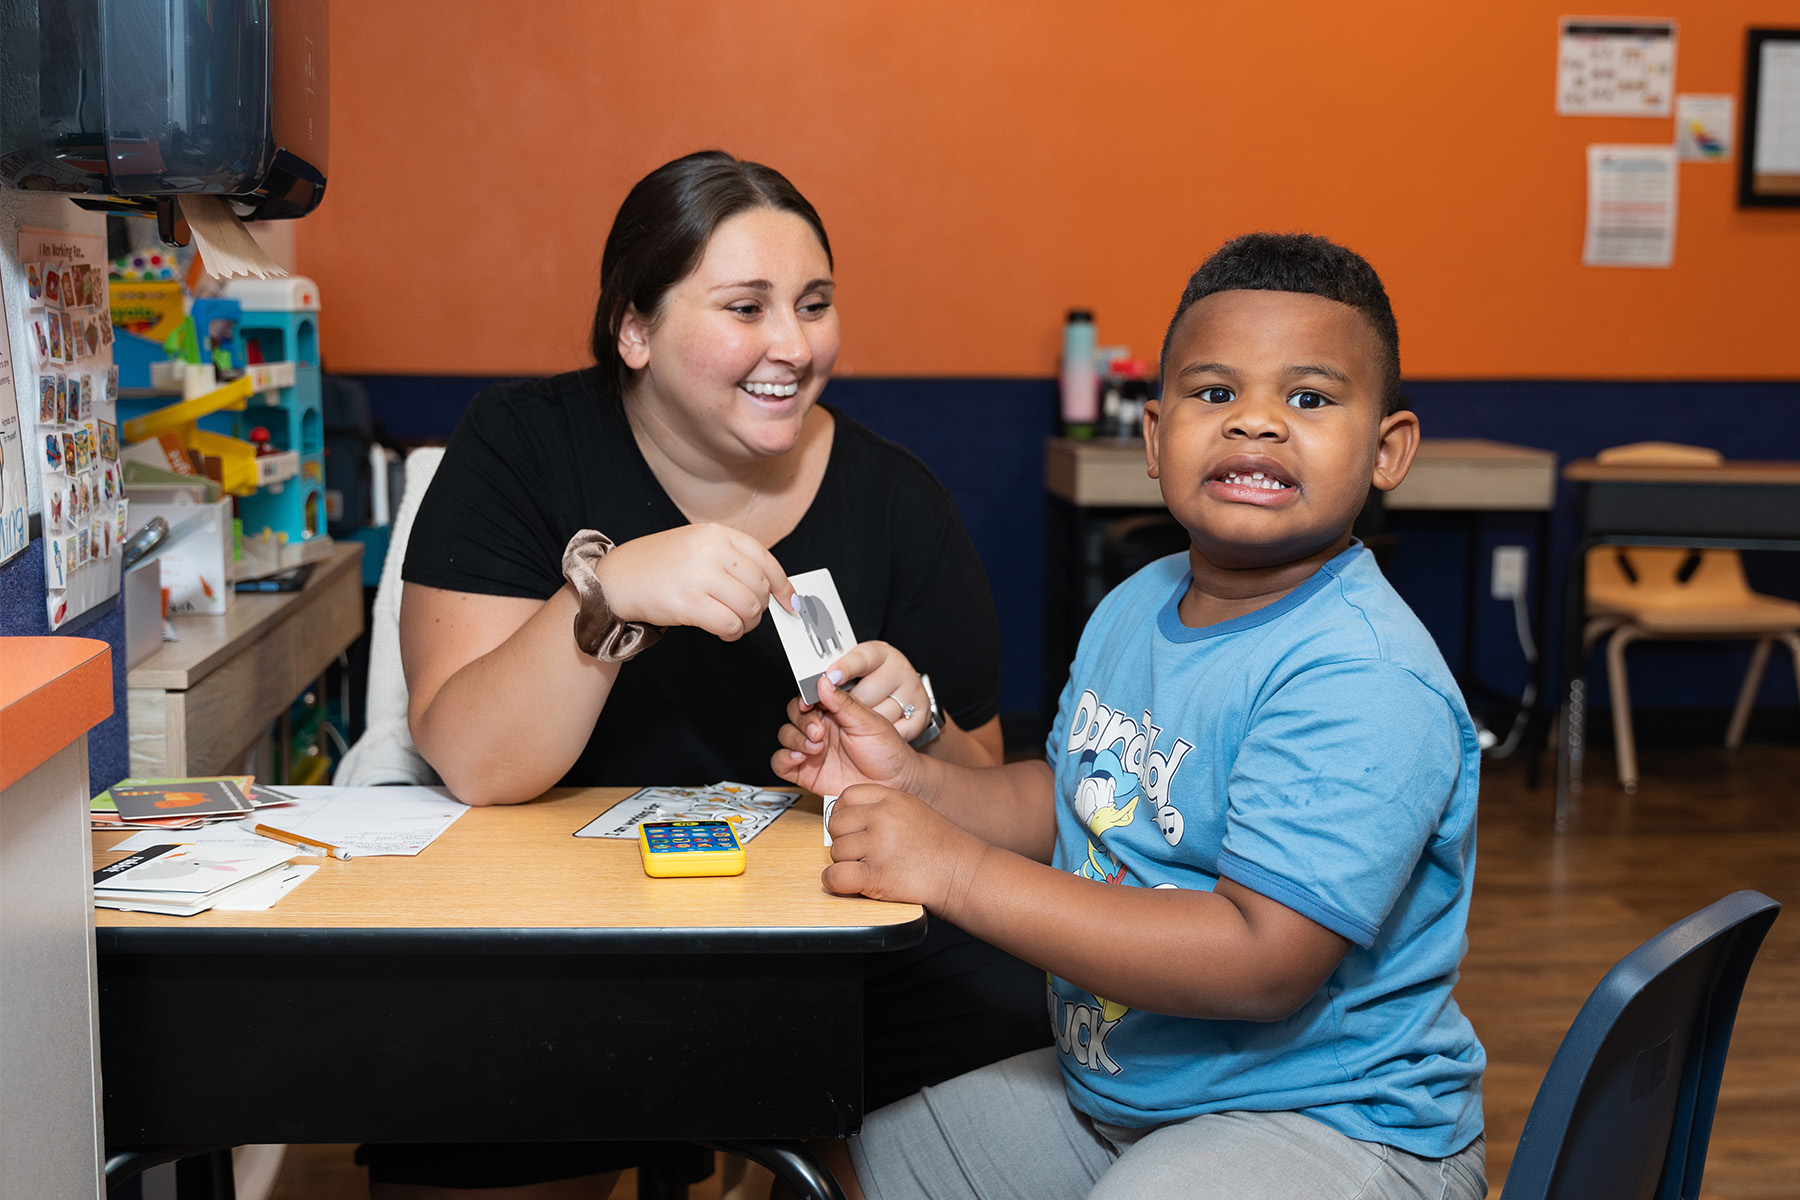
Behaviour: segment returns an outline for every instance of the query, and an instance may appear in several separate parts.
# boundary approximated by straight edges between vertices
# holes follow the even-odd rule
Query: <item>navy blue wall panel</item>
[[[1735,459],[1800,459],[1800,382],[1413,381],[1405,388],[1427,436],[1488,438],[1549,448],[1565,463],[1623,443],[1660,439],[1712,447]],[[1629,655],[1634,709],[1727,708],[1735,698],[1749,654],[1748,643],[1639,643]],[[1393,570],[1395,584],[1450,654],[1461,640],[1461,540],[1441,534],[1407,535],[1407,520],[1396,520],[1401,539]],[[1477,660],[1484,678],[1513,689],[1523,685],[1525,674],[1508,604],[1487,599],[1486,567],[1494,544],[1531,544],[1529,524],[1492,518],[1483,524]],[[1577,537],[1576,486],[1565,481],[1559,484],[1549,560],[1553,622],[1546,640],[1554,668],[1566,567]],[[1800,554],[1754,553],[1744,556],[1751,586],[1771,594],[1800,599]],[[1790,706],[1797,704],[1794,673],[1776,656],[1765,678],[1759,703]],[[1608,705],[1604,673],[1595,662],[1587,673],[1597,706]]]
[[[1043,546],[1042,443],[1053,427],[1055,384],[1049,379],[883,379],[847,377],[832,381],[826,399],[871,428],[919,453],[955,495],[983,560],[1003,619],[1002,711],[1032,714],[1040,696]],[[1625,442],[1658,439],[1713,446],[1733,458],[1800,458],[1800,383],[1520,381],[1411,381],[1406,388],[1427,436],[1488,438],[1549,448],[1564,462]],[[1389,529],[1397,538],[1389,574],[1454,662],[1462,645],[1464,536],[1462,524],[1436,516],[1392,513]],[[1636,707],[1675,709],[1726,707],[1733,699],[1749,651],[1743,645],[1675,644],[1639,646],[1631,652]],[[389,436],[404,443],[446,438],[472,395],[492,378],[365,376],[373,413]],[[1480,520],[1476,663],[1481,677],[1504,691],[1518,692],[1527,676],[1508,604],[1487,599],[1486,569],[1494,545],[1534,543],[1531,521],[1491,515]],[[1574,487],[1561,485],[1550,545],[1552,624],[1537,636],[1554,658],[1564,565],[1575,541]],[[1752,554],[1746,560],[1753,587],[1800,599],[1800,555]],[[1762,703],[1793,706],[1797,700],[1792,672],[1774,660],[1763,688]],[[1603,672],[1590,672],[1600,706],[1606,704]],[[1534,545],[1534,570],[1545,562]]]
[[[126,714],[124,628],[123,610],[115,604],[106,612],[84,622],[77,618],[58,633],[102,640],[110,643],[113,675],[113,714],[88,734],[90,786],[97,792],[125,777],[129,770],[129,747]],[[0,565],[0,636],[50,636],[47,611],[42,538],[38,537],[12,559]]]

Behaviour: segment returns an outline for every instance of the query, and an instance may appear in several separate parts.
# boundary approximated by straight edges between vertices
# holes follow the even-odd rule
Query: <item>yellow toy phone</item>
[[[641,855],[646,873],[654,877],[734,876],[745,871],[746,856],[733,824],[723,820],[671,820],[639,824],[638,829]]]

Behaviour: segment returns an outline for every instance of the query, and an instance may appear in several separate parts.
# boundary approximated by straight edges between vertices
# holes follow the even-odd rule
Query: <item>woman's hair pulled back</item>
[[[715,231],[727,219],[750,209],[764,207],[795,214],[811,225],[831,263],[829,240],[817,211],[782,174],[767,166],[737,159],[721,150],[694,153],[662,165],[638,182],[623,201],[606,241],[602,259],[600,296],[592,329],[591,348],[605,383],[616,397],[623,397],[632,373],[618,353],[618,336],[629,307],[654,322],[667,291],[697,268]]]

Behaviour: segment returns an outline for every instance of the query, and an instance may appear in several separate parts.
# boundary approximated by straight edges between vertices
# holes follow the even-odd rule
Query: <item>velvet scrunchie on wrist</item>
[[[593,568],[596,562],[614,548],[614,543],[599,531],[583,530],[573,536],[565,549],[562,564],[563,575],[576,589],[581,606],[574,620],[574,635],[579,650],[604,662],[624,662],[652,645],[664,634],[664,628],[646,623],[620,621],[612,611]]]

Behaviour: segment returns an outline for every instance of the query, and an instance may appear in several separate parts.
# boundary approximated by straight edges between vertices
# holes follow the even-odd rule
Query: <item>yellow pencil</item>
[[[346,860],[352,857],[350,852],[340,847],[287,830],[263,824],[247,823],[250,831],[258,835],[296,846],[315,848],[336,859]]]

